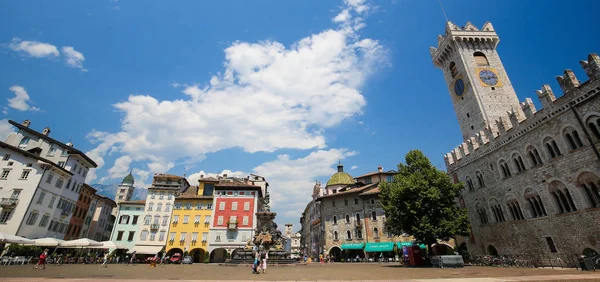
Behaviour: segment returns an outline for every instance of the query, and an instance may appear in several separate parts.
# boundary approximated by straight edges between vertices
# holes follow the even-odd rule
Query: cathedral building
[[[472,233],[466,243],[471,254],[538,255],[542,254],[556,257],[586,253],[591,254],[600,252],[600,138],[600,57],[596,54],[590,54],[587,61],[579,61],[589,79],[584,82],[579,80],[572,70],[565,70],[563,74],[556,77],[563,93],[561,97],[557,97],[549,85],[544,85],[536,92],[543,108],[537,110],[530,98],[520,103],[497,51],[499,39],[492,24],[488,22],[480,29],[468,22],[463,28],[447,21],[445,34],[438,36],[438,45],[430,48],[433,64],[443,72],[464,141],[444,157],[448,172],[455,182],[463,182],[465,187],[459,203],[468,209]]]

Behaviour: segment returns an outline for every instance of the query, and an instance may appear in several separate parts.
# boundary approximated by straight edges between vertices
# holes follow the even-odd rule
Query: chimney
[[[204,175],[202,173],[200,176],[200,179],[203,179],[204,177]]]
[[[23,121],[22,124],[24,126],[28,128],[31,122],[29,122],[31,121],[27,119]]]
[[[227,179],[225,178],[227,178],[227,174],[223,174],[223,178]]]
[[[380,164],[380,166],[378,166],[378,172],[381,172],[379,173],[383,172],[383,168]]]
[[[43,129],[42,134],[46,136],[50,136],[49,135],[51,131],[49,127],[47,127]]]

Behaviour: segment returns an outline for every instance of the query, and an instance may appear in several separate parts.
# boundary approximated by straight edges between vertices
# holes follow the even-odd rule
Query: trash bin
[[[580,267],[582,271],[593,271],[595,270],[595,266],[593,261],[592,258],[586,257],[579,257],[578,260]]]

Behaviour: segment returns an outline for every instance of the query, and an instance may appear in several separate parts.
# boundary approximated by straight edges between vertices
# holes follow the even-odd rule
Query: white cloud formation
[[[34,41],[24,41],[17,37],[14,37],[8,45],[8,48],[12,50],[35,58],[54,57],[58,57],[60,54],[56,46],[51,44]]]
[[[8,119],[4,119],[0,120],[0,139],[1,141],[5,141],[10,134],[15,132],[14,131],[13,126],[8,123]]]
[[[358,166],[354,165],[351,167],[351,170],[354,170],[358,168]]]
[[[63,46],[61,49],[62,53],[65,58],[65,62],[69,67],[82,69],[83,73],[89,71],[83,67],[83,62],[85,59],[84,55],[80,52],[76,51],[73,47],[67,46]]]
[[[39,111],[40,109],[36,107],[33,107],[28,104],[30,101],[30,97],[26,91],[22,86],[14,85],[9,88],[9,90],[13,92],[16,96],[8,99],[8,106],[14,109],[16,109],[20,111]]]
[[[116,159],[113,166],[108,171],[110,178],[120,178],[124,177],[128,174],[130,170],[130,166],[132,161],[131,157],[125,155]]]
[[[207,85],[190,85],[171,83],[175,87],[183,87],[184,98],[172,100],[159,100],[149,95],[130,95],[127,100],[114,104],[115,108],[124,114],[120,132],[114,133],[93,131],[87,137],[98,146],[87,153],[101,168],[104,164],[103,158],[110,152],[116,152],[148,166],[146,173],[166,172],[183,159],[199,160],[207,154],[230,148],[240,148],[247,152],[273,152],[283,148],[302,149],[320,149],[319,156],[328,152],[338,158],[341,153],[337,151],[322,151],[327,147],[323,131],[339,124],[344,120],[361,114],[366,102],[359,89],[378,66],[386,62],[384,49],[377,40],[360,38],[354,27],[363,24],[361,17],[356,16],[350,23],[343,23],[336,29],[330,29],[305,37],[288,47],[276,41],[248,42],[236,42],[225,49],[224,71],[212,77]],[[310,177],[316,173],[297,176],[303,180],[274,176],[275,170],[262,169],[269,164],[257,167],[254,171],[286,186],[310,189],[314,183]],[[346,4],[349,13],[357,14],[357,8],[351,4]],[[297,161],[283,156],[276,162],[283,163]],[[97,177],[94,171],[88,178]],[[331,170],[322,170],[328,174]]]

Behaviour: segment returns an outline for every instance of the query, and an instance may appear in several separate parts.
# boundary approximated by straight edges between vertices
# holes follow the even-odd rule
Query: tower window
[[[468,113],[465,115],[469,118],[470,118],[470,114]]]
[[[495,90],[495,87],[491,87],[491,90]]]
[[[449,70],[453,79],[454,78],[457,76],[458,72],[456,66],[457,65],[453,62],[451,62],[449,66]]]
[[[474,126],[472,125],[470,126],[472,130],[474,130]]]
[[[478,66],[489,66],[489,64],[488,60],[485,55],[481,52],[475,52],[474,55],[475,61]]]

